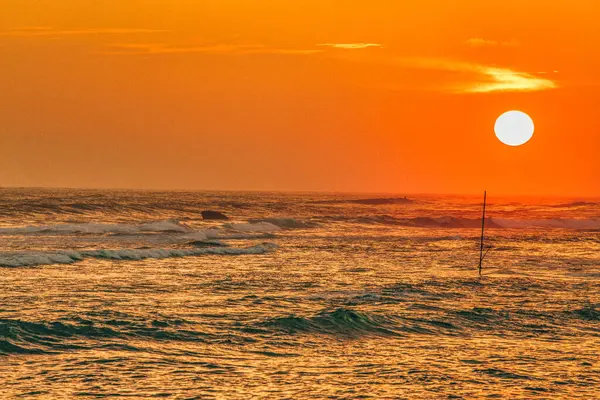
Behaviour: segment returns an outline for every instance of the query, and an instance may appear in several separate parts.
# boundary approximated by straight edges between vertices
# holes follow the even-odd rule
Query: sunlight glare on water
[[[53,398],[114,396],[184,398],[475,398],[598,398],[600,330],[600,202],[571,199],[490,199],[487,238],[493,247],[485,262],[483,279],[477,277],[481,198],[450,196],[421,196],[409,197],[346,195],[264,193],[85,191],[3,189],[1,198],[0,305],[0,397]],[[200,210],[219,209],[231,217],[231,221],[202,221]]]

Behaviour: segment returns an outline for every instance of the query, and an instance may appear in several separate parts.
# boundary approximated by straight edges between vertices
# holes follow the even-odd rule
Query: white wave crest
[[[277,248],[277,245],[270,243],[264,243],[259,245],[243,248],[216,247],[185,249],[131,249],[109,250],[62,251],[52,252],[26,252],[0,255],[0,267],[13,267],[34,266],[54,264],[70,264],[90,258],[94,259],[127,260],[161,259],[168,258],[208,255],[241,255],[264,254]]]

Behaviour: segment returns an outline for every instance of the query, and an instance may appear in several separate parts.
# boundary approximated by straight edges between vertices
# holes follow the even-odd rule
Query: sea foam
[[[68,250],[52,252],[25,252],[5,254],[0,255],[0,267],[13,267],[34,266],[56,264],[72,264],[90,258],[94,259],[127,260],[161,259],[168,258],[208,255],[239,255],[264,254],[277,248],[277,245],[270,243],[264,243],[259,245],[243,248],[221,247],[215,247],[184,249],[131,249],[109,250],[105,249],[76,251]]]

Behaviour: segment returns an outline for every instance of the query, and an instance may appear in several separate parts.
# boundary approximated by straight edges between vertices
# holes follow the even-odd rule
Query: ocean
[[[478,276],[482,196],[388,195],[294,193],[119,191],[3,188],[0,197],[0,397],[45,399],[114,397],[194,399],[465,399],[600,398],[600,199],[488,197],[486,244],[492,247],[484,260],[483,277]],[[202,220],[201,210],[222,211],[230,220]]]

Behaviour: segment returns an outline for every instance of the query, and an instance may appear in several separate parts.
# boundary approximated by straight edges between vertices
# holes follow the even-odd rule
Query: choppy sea
[[[600,199],[502,198],[489,196],[483,277],[477,275],[482,198],[463,196],[284,193],[110,191],[0,188],[0,397],[53,399],[118,397],[192,399],[314,399],[333,398],[410,399],[537,398],[600,399]],[[229,220],[202,220],[202,210],[225,212]]]

